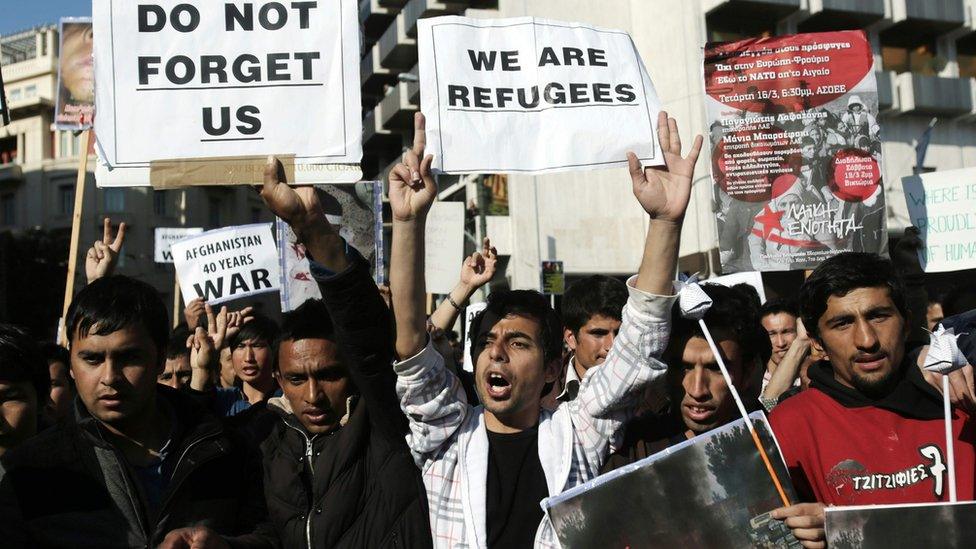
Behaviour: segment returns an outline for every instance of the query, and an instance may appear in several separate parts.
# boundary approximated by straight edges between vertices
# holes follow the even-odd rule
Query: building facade
[[[409,137],[411,116],[420,106],[416,74],[416,18],[465,11],[468,16],[488,18],[531,15],[621,29],[632,34],[665,109],[677,119],[684,136],[707,132],[701,66],[703,45],[708,41],[731,41],[753,36],[863,29],[872,43],[879,89],[889,232],[895,242],[908,221],[900,179],[915,172],[976,166],[976,35],[972,0],[500,0],[491,3],[378,0],[361,0],[361,17],[366,33],[362,70],[365,117],[365,174],[381,178],[397,160]],[[597,272],[621,276],[634,271],[639,263],[647,220],[632,198],[627,170],[619,169],[537,176],[443,178],[441,198],[484,203],[485,195],[499,196],[499,179],[503,179],[506,216],[489,216],[485,224],[505,257],[502,284],[517,288],[540,288],[540,261],[562,259],[568,280]],[[704,151],[696,172],[692,202],[681,240],[681,269],[711,274],[720,271],[708,156]],[[932,119],[936,120],[924,166],[915,166],[915,145]]]
[[[19,234],[34,228],[67,234],[71,231],[76,181],[81,153],[81,136],[69,131],[55,130],[52,125],[57,78],[59,40],[57,26],[52,24],[0,37],[4,86],[11,116],[11,124],[0,128],[0,233]],[[117,272],[139,278],[153,284],[171,305],[174,289],[173,265],[153,263],[154,230],[158,227],[203,227],[208,229],[229,225],[271,221],[273,217],[264,206],[258,195],[248,188],[217,187],[159,191],[147,187],[99,189],[95,187],[94,171],[96,159],[90,147],[79,244],[75,289],[84,286],[84,255],[91,243],[102,235],[102,220],[108,216],[114,224],[126,222],[127,233]],[[0,257],[8,277],[16,276],[17,258]],[[5,292],[0,291],[0,319],[10,318]]]

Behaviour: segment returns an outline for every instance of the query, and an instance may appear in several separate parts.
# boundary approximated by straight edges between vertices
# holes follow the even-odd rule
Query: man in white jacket
[[[629,299],[623,311],[620,333],[603,365],[585,372],[576,400],[549,413],[539,405],[546,388],[559,376],[561,324],[540,293],[522,291],[492,293],[487,309],[472,322],[476,389],[483,405],[470,406],[458,379],[444,366],[442,358],[429,344],[425,328],[424,229],[426,214],[436,195],[436,185],[430,172],[431,156],[425,156],[424,115],[416,116],[414,146],[390,174],[390,202],[394,221],[390,281],[397,332],[397,391],[410,425],[408,443],[423,476],[428,496],[433,542],[437,547],[558,547],[549,519],[544,517],[538,501],[596,477],[609,451],[619,442],[623,424],[632,414],[644,387],[667,370],[657,358],[667,345],[670,312],[675,300],[673,279],[676,269],[680,230],[690,195],[693,171],[703,140],[698,135],[687,158],[682,158],[676,122],[660,113],[658,134],[667,167],[643,170],[636,155],[628,154],[635,197],[649,216],[649,228],[639,273],[628,281]]]

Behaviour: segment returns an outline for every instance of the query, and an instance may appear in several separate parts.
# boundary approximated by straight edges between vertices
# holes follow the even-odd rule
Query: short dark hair
[[[795,317],[799,317],[799,311],[796,301],[787,297],[779,297],[767,301],[760,309],[760,321],[767,316],[784,313]]]
[[[270,318],[260,313],[253,313],[251,320],[247,321],[235,335],[230,339],[229,344],[231,348],[235,348],[244,341],[253,340],[262,340],[266,342],[270,345],[274,344],[279,335],[280,330],[276,322]]]
[[[130,326],[143,326],[156,348],[160,365],[164,362],[165,351],[169,337],[168,314],[165,306],[157,291],[150,285],[142,281],[122,275],[113,275],[100,278],[84,287],[73,300],[67,313],[66,324],[69,342],[76,336],[87,337],[92,329],[95,335],[107,335]]]
[[[799,296],[799,307],[804,326],[811,336],[819,338],[818,320],[826,312],[828,299],[833,296],[841,297],[856,289],[884,287],[888,290],[893,303],[906,322],[908,318],[904,283],[890,261],[875,254],[860,252],[844,252],[828,259],[819,265],[800,287]]]
[[[183,356],[189,356],[190,352],[186,345],[190,334],[189,328],[185,323],[181,323],[173,329],[170,335],[166,350],[166,359],[174,359]]]
[[[39,346],[42,356],[46,362],[60,362],[70,367],[70,356],[68,351],[61,345],[51,342],[40,342]]]
[[[743,351],[743,365],[747,368],[759,357],[767,357],[770,353],[770,340],[760,324],[757,310],[750,304],[752,297],[740,289],[727,287],[717,284],[701,284],[702,289],[712,300],[712,304],[704,316],[704,321],[717,343],[720,333],[730,337],[739,344]],[[706,338],[697,320],[687,319],[682,316],[676,302],[672,314],[672,330],[671,341],[681,344],[693,337]]]
[[[626,303],[629,295],[625,284],[617,279],[602,275],[593,275],[577,281],[568,287],[562,299],[562,315],[564,326],[575,334],[595,315],[601,315],[620,321],[622,317],[622,310]]]
[[[36,392],[38,405],[42,406],[49,393],[50,385],[50,378],[47,365],[36,341],[25,330],[10,324],[0,324],[0,380],[8,382],[18,383],[29,382]]]
[[[282,323],[281,328],[274,340],[274,370],[278,369],[278,350],[282,341],[295,341],[307,339],[320,339],[335,341],[335,328],[327,307],[323,301],[316,299],[309,299],[297,308],[282,315]]]
[[[488,296],[486,308],[475,316],[469,327],[471,334],[476,335],[481,332],[483,323],[487,317],[498,319],[511,315],[523,316],[536,320],[540,325],[540,334],[544,363],[562,359],[562,322],[550,305],[549,300],[539,292],[531,290],[501,290],[493,292]],[[477,359],[484,347],[484,342],[472,339],[471,354],[472,363],[477,365]]]

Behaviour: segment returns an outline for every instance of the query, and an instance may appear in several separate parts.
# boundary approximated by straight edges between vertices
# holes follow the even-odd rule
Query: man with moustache
[[[805,547],[824,547],[824,506],[941,502],[948,501],[948,482],[942,395],[923,379],[923,375],[904,346],[910,330],[904,284],[889,261],[873,254],[849,252],[825,260],[800,287],[800,314],[815,349],[828,358],[809,367],[810,388],[776,406],[769,418],[801,503],[773,511],[773,518],[784,520]],[[974,426],[967,412],[957,408],[952,412],[957,488],[960,502],[974,499]],[[964,370],[949,375],[954,391],[966,391]]]

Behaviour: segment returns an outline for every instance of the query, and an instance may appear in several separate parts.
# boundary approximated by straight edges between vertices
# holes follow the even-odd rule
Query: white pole
[[[955,474],[954,449],[952,430],[952,417],[950,405],[948,373],[942,376],[942,388],[944,408],[945,429],[948,475],[950,502],[957,502]]]
[[[721,354],[708,329],[703,319],[699,319],[699,324],[719,367],[731,394],[742,417],[751,432],[754,431],[754,427],[750,419],[739,394],[734,385]]]

